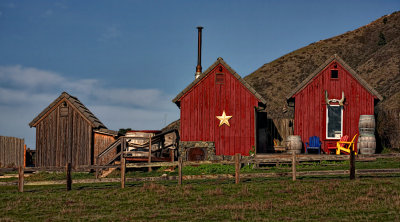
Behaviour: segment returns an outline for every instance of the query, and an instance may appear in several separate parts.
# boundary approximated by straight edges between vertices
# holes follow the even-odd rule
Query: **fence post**
[[[296,181],[296,155],[294,151],[292,154],[292,180],[295,181]]]
[[[18,186],[18,190],[19,192],[23,192],[24,186],[24,168],[21,166],[19,166],[19,175]]]
[[[149,165],[151,162],[151,154],[152,140],[151,135],[149,138],[149,148],[148,161]],[[148,167],[148,172],[151,172],[152,171],[152,167]]]
[[[26,147],[27,149],[26,144],[24,144],[24,156],[23,163],[24,169],[26,166]]]
[[[126,160],[123,156],[122,154],[121,156],[121,188],[125,188],[125,183],[126,179],[125,175],[126,167]]]
[[[71,163],[67,163],[66,166],[66,187],[67,191],[71,190],[72,185],[71,170]]]
[[[174,162],[174,150],[172,149],[170,149],[170,152],[171,162]]]
[[[183,160],[181,156],[178,158],[178,185],[182,185],[182,170]]]
[[[240,180],[240,163],[241,155],[240,153],[236,153],[235,156],[235,184],[239,184]]]
[[[351,148],[350,153],[350,180],[354,180],[355,178],[355,153],[354,149]]]
[[[99,167],[98,169],[99,165],[99,157],[96,157],[96,164],[94,164],[98,167],[96,167],[96,171],[95,178],[98,179],[99,177]]]

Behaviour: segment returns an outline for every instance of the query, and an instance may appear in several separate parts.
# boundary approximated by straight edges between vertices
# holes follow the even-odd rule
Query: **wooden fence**
[[[370,161],[379,158],[388,158],[399,157],[400,154],[372,155],[359,155],[357,158],[353,155],[347,156],[341,156],[342,158],[333,158],[339,160],[350,159],[350,170],[304,171],[297,172],[296,165],[301,161],[310,161],[323,160],[326,158],[319,158],[315,155],[308,157],[301,155],[294,154],[290,155],[280,155],[271,158],[253,159],[242,158],[240,154],[236,154],[233,160],[207,161],[184,161],[180,156],[177,162],[127,163],[123,157],[120,165],[98,166],[86,166],[85,170],[91,169],[108,168],[121,168],[121,178],[86,179],[74,180],[75,183],[90,183],[121,182],[121,188],[124,188],[126,181],[132,182],[137,181],[152,181],[177,180],[179,185],[183,185],[183,180],[204,179],[235,179],[236,184],[240,183],[241,179],[280,177],[292,176],[292,180],[296,180],[296,176],[316,176],[339,175],[350,175],[350,179],[355,179],[356,174],[362,175],[391,174],[396,174],[400,173],[400,168],[382,169],[365,169],[355,170],[355,161]],[[125,172],[127,168],[161,167],[159,166],[178,166],[178,176],[170,176],[135,178],[126,178]],[[287,161],[291,163],[292,167],[292,172],[266,173],[255,173],[241,174],[240,171],[242,164],[254,164],[270,162],[273,160],[281,163]],[[206,164],[217,164],[235,165],[235,174],[199,175],[191,175],[183,176],[183,167],[188,166]],[[73,182],[71,178],[71,164],[67,164],[64,169],[66,173],[66,181],[48,181],[24,182],[24,171],[35,170],[46,170],[42,168],[27,168],[19,167],[19,179],[17,184],[19,192],[23,192],[24,185],[44,185],[67,184],[67,190],[71,190]],[[12,185],[16,182],[0,182],[0,185]],[[58,167],[51,170],[63,170]]]
[[[10,137],[0,136],[0,167],[5,168],[9,168],[13,167],[24,166],[24,162],[25,149],[24,139],[17,138],[13,137]]]

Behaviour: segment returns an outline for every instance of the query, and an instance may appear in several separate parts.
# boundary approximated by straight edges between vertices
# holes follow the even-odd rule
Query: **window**
[[[215,82],[217,84],[224,84],[224,74],[222,73],[216,73],[216,77]]]
[[[327,109],[326,126],[327,131],[326,134],[328,139],[338,139],[342,137],[343,133],[343,111],[342,106],[336,105],[327,105]]]
[[[68,115],[68,107],[66,102],[65,101],[61,104],[60,109],[60,117],[67,117]]]
[[[338,70],[331,70],[331,78],[336,79],[338,78]]]

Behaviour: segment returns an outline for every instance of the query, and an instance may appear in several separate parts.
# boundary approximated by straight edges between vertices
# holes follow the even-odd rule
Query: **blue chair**
[[[309,138],[309,143],[306,142],[305,145],[306,145],[305,152],[307,155],[308,151],[309,150],[317,150],[317,151],[319,155],[321,151],[321,145],[320,138],[317,136],[313,136]]]

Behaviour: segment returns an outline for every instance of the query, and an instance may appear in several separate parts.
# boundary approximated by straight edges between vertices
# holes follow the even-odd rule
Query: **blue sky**
[[[243,77],[249,74],[264,64],[292,51],[317,41],[341,34],[367,24],[384,15],[400,10],[400,0],[362,1],[218,1],[100,1],[64,1],[50,0],[24,1],[2,0],[0,4],[0,135],[25,138],[28,147],[35,148],[35,130],[28,127],[28,123],[64,91],[80,99],[108,128],[116,130],[129,127],[135,129],[160,129],[167,123],[179,118],[179,109],[170,101],[193,80],[197,58],[197,26],[204,26],[203,35],[203,71],[220,56]]]

